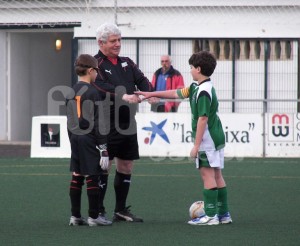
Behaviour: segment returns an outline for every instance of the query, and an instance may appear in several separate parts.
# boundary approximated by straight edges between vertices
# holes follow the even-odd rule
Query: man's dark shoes
[[[141,218],[139,218],[130,212],[130,205],[123,210],[118,212],[115,212],[113,218],[113,222],[127,221],[128,222],[143,222],[143,219]]]

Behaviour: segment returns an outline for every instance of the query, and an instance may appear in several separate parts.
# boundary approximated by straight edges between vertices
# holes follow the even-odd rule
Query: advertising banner
[[[226,157],[263,157],[263,118],[262,114],[243,114],[231,113],[229,114],[220,114],[219,116],[222,122],[223,128],[225,134],[226,144],[224,153]]]
[[[230,158],[257,157],[263,157],[265,152],[265,157],[300,157],[300,114],[292,114],[276,113],[261,115],[263,114],[247,114],[229,113],[219,115],[222,122],[226,142],[225,151],[225,157]],[[147,157],[179,157],[184,158],[188,157],[193,145],[191,126],[191,114],[187,113],[137,113],[136,117],[140,155]],[[31,157],[37,157],[70,158],[70,146],[67,133],[66,116],[37,116],[33,117],[32,128],[31,151]]]
[[[70,158],[71,154],[71,150],[68,136],[67,127],[67,116],[33,116],[32,119],[31,145],[31,152],[30,156],[34,158]]]
[[[166,157],[170,156],[183,157],[189,156],[189,152],[193,146],[193,142],[191,128],[191,114],[181,113],[139,113],[136,115],[139,146],[140,155],[143,156],[155,157],[156,156]]]
[[[271,113],[273,114],[265,114],[266,134],[266,157],[300,157],[300,114]]]
[[[181,157],[188,157],[193,144],[191,125],[191,114],[187,113],[138,113],[136,117],[138,129],[138,135],[140,155],[152,157],[159,156],[166,157],[170,156]],[[225,155],[227,157],[263,157],[263,119],[261,114],[221,114],[220,118],[222,122],[226,140]]]

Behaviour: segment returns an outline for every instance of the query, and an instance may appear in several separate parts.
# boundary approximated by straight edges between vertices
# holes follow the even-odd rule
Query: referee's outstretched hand
[[[140,102],[142,101],[138,95],[132,94],[133,95],[124,94],[122,98],[123,100],[130,104],[142,103]]]

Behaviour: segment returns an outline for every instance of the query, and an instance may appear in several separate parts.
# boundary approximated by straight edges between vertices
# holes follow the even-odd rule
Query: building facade
[[[123,36],[122,55],[131,57],[150,80],[153,73],[160,65],[159,59],[162,54],[171,54],[173,66],[182,73],[187,87],[190,82],[188,59],[192,53],[201,50],[209,50],[217,56],[218,66],[212,78],[222,104],[219,112],[230,113],[256,113],[277,112],[294,113],[299,112],[300,84],[299,74],[300,0],[277,1],[255,0],[250,2],[243,0],[202,0],[170,1],[164,0],[156,1],[137,0],[125,1],[108,0],[42,1],[33,0],[15,1],[0,1],[0,84],[2,89],[0,93],[0,141],[29,141],[31,134],[31,120],[33,116],[64,114],[64,88],[72,85],[77,79],[73,72],[72,65],[76,56],[82,53],[95,54],[98,49],[95,37],[95,29],[104,22],[115,22],[120,28]],[[149,112],[149,105],[143,104],[139,107],[140,112]],[[188,108],[187,103],[182,103],[179,110],[184,113]],[[54,46],[57,40],[61,41],[62,46],[59,50]]]

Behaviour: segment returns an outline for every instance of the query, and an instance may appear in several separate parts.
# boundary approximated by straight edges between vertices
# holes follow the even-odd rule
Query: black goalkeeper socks
[[[101,174],[100,176],[99,185],[100,190],[99,201],[99,213],[103,213],[105,212],[104,201],[105,196],[107,189],[108,178],[108,174],[106,172],[105,174]]]

